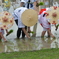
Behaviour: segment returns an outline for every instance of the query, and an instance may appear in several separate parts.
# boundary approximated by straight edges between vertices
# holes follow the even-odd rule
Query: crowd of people
[[[22,38],[25,38],[25,34],[27,38],[30,38],[30,35],[27,33],[29,32],[30,34],[31,31],[30,27],[24,25],[21,20],[21,15],[24,11],[28,9],[32,9],[36,11],[38,15],[38,20],[42,27],[43,27],[43,31],[42,32],[41,37],[45,37],[44,36],[47,30],[48,36],[49,38],[50,36],[54,38],[56,37],[51,33],[51,26],[49,22],[48,24],[46,17],[44,13],[41,13],[40,15],[39,10],[40,12],[39,7],[36,6],[36,5],[38,2],[38,0],[21,0],[20,5],[19,3],[20,7],[16,8],[12,13],[12,14],[14,18],[14,20],[17,26],[18,26],[17,35],[18,40],[22,32]],[[33,30],[34,34],[31,36],[35,37],[36,35],[37,23],[36,23],[33,28]],[[2,31],[0,31],[0,36],[6,41],[8,40],[6,39],[2,36]],[[28,31],[27,30],[28,28]],[[8,31],[7,32],[8,34]]]

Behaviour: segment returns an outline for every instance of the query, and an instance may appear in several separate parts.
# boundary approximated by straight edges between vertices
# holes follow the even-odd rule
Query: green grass
[[[17,52],[5,53],[0,53],[0,59],[59,59],[59,49],[55,48],[57,49],[44,49],[36,51],[29,51]]]

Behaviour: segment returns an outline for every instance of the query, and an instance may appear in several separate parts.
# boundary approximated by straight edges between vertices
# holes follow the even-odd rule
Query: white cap
[[[21,0],[20,2],[22,2],[26,3],[25,0]]]

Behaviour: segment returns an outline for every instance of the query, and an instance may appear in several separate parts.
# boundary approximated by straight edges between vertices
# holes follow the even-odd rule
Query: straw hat
[[[27,26],[32,26],[36,24],[38,20],[38,15],[36,11],[32,9],[27,9],[29,10],[26,10],[22,13],[21,18],[23,24]]]
[[[49,15],[46,16],[47,19],[49,19],[49,22],[52,24],[57,24],[59,20],[59,7],[50,7],[50,9],[45,12]]]
[[[12,16],[9,12],[5,11],[4,12],[0,12],[0,28],[5,29],[9,29],[14,23],[13,17]]]

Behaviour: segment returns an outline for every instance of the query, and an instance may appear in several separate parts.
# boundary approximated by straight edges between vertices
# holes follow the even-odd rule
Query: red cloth
[[[40,25],[43,27],[42,22]]]
[[[5,29],[0,29],[3,30]]]
[[[50,25],[50,22],[47,23]]]
[[[46,11],[46,8],[42,9],[40,9],[39,14],[39,15],[43,13],[42,12]]]
[[[49,29],[51,28],[47,28],[47,30]]]

